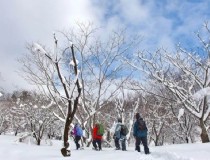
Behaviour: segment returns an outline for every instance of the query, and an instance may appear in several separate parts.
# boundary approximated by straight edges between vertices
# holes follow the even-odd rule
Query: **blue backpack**
[[[81,127],[77,126],[76,129],[76,136],[83,136],[83,131]]]

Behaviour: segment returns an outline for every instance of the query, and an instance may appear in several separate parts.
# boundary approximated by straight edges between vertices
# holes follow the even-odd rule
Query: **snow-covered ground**
[[[128,147],[128,151],[115,151],[114,148],[103,148],[103,151],[98,151],[92,150],[92,147],[81,150],[74,150],[75,146],[73,143],[71,147],[72,149],[72,157],[63,157],[60,152],[60,149],[62,145],[62,141],[53,141],[53,146],[45,146],[47,145],[38,146],[30,144],[18,143],[14,141],[18,138],[13,136],[0,135],[0,160],[65,160],[63,159],[80,160],[121,160],[210,160],[210,143],[201,144],[201,143],[194,144],[190,144],[170,145],[159,147],[150,147],[151,155],[146,155],[143,153],[139,153],[135,152],[133,147]],[[143,149],[142,145],[140,149]]]

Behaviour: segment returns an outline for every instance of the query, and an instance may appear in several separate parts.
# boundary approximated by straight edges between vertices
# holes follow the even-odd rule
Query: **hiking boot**
[[[138,152],[140,152],[140,146],[136,146],[135,150]]]

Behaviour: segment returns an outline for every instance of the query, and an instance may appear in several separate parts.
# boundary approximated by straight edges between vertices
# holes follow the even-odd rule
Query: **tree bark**
[[[38,145],[42,144],[41,143],[40,137],[39,139],[38,137],[37,144]]]
[[[201,135],[201,137],[202,143],[206,143],[210,142],[209,139],[207,131],[204,123],[202,119],[200,119]]]

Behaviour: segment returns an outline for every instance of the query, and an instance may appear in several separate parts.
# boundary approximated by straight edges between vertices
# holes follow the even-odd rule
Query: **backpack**
[[[97,135],[102,136],[103,136],[104,132],[104,128],[102,124],[98,124],[98,126]]]
[[[83,131],[81,127],[77,126],[76,129],[76,136],[83,136]]]
[[[142,131],[142,130],[146,130],[147,128],[144,120],[143,119],[139,119],[137,123],[138,123],[138,129]]]
[[[121,125],[121,129],[120,134],[124,136],[126,136],[128,133],[129,132],[127,127],[125,125]]]

